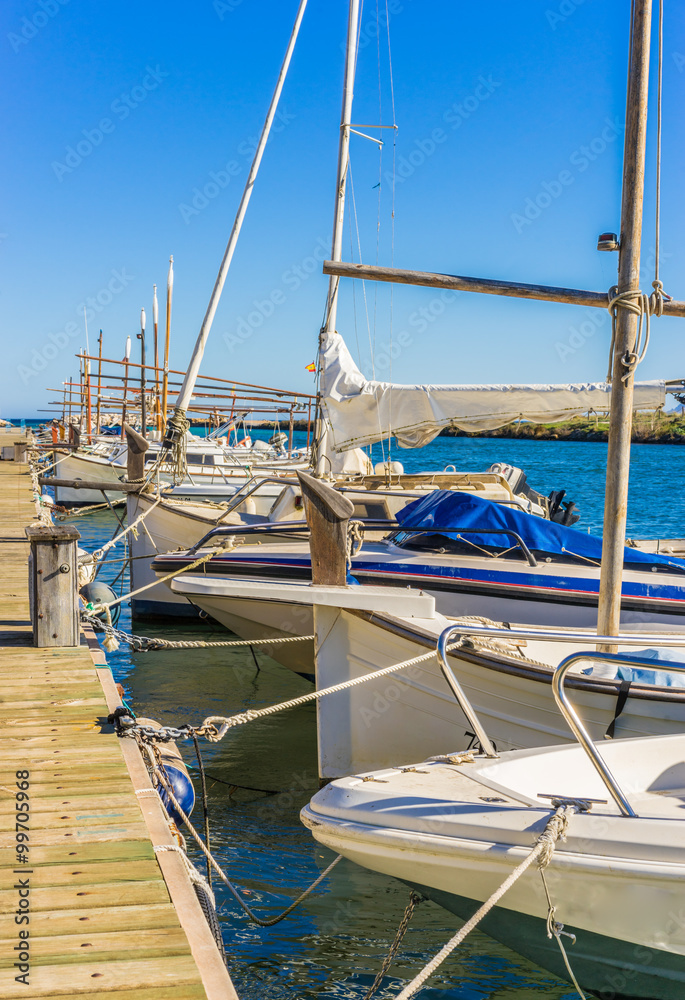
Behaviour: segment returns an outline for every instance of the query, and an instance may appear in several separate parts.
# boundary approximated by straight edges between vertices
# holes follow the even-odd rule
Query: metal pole
[[[141,308],[141,331],[137,336],[141,343],[141,376],[140,380],[141,384],[141,434],[145,438],[147,430],[147,414],[146,391],[146,365],[145,342],[146,315],[144,308]]]
[[[155,391],[154,395],[156,420],[155,418],[155,425],[157,431],[161,431],[161,421],[159,391],[159,366],[158,343],[158,309],[157,288],[156,283],[153,287],[153,320],[154,342],[154,364],[155,368],[154,377]]]
[[[301,0],[281,69],[239,206],[206,313],[195,346],[183,385],[176,401],[174,417],[182,418],[191,399],[204,351],[238,239],[277,108],[306,6],[308,0]],[[175,438],[180,436],[182,419],[173,428],[167,427],[164,445],[170,449]]]
[[[98,341],[99,348],[98,355],[98,392],[96,412],[96,434],[99,435],[101,431],[101,386],[102,364],[102,353],[103,335],[100,329]]]
[[[129,367],[129,361],[131,349],[131,339],[129,335],[126,340],[125,357],[124,362],[125,366],[125,370],[123,390],[122,413],[121,428],[121,439],[123,442],[125,436],[124,425],[126,423],[127,409],[127,394]]]
[[[360,0],[350,0],[349,5],[345,66],[339,140],[331,257],[333,261],[341,261],[345,205],[346,184],[349,162],[349,143],[356,64]],[[321,354],[327,337],[336,328],[339,276],[330,275],[325,318],[319,339],[319,372],[323,371]],[[326,473],[327,434],[320,412],[320,402],[317,397],[317,411],[315,435],[316,454],[315,458],[317,475],[322,476]]]
[[[597,634],[612,635],[619,631],[632,424],[633,372],[623,361],[634,351],[638,326],[638,316],[624,307],[617,310],[608,447],[603,540]],[[651,0],[633,0],[627,101],[627,114],[624,153],[618,293],[639,289],[640,251],[642,223],[648,92],[651,16]],[[605,651],[616,652],[616,646],[608,646]]]
[[[169,374],[170,327],[173,290],[173,254],[169,260],[169,265],[167,281],[166,316],[165,344],[164,357],[164,365],[162,385],[162,393],[161,416],[162,423],[166,428],[167,412],[167,405]]]

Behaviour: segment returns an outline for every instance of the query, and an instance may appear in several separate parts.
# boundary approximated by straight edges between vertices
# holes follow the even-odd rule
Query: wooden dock
[[[27,466],[5,461],[0,462],[0,665],[0,868],[3,876],[0,888],[0,998],[76,997],[80,1000],[197,1000],[237,1000],[231,981],[193,890],[180,854],[154,849],[174,843],[158,795],[150,793],[151,785],[135,741],[119,739],[105,720],[120,699],[95,637],[85,635],[79,648],[34,649],[29,618],[27,557],[29,548],[23,530],[37,518]],[[16,795],[28,771],[29,818],[28,825],[28,863],[17,862],[18,837]],[[17,434],[0,433],[0,444],[11,444]],[[29,922],[17,923],[26,911]],[[28,951],[29,963],[18,961]]]

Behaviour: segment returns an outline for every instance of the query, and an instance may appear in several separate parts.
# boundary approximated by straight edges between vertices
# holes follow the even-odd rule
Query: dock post
[[[29,589],[31,618],[33,629],[33,644],[37,647],[74,647],[79,645],[77,544],[80,534],[76,528],[66,525],[32,525],[25,528],[31,549],[29,560]]]
[[[149,447],[149,444],[145,437],[137,432],[129,425],[124,422],[124,429],[127,446],[127,482],[141,482],[144,480],[145,458],[145,454]]]
[[[312,575],[312,582],[317,585],[345,586],[347,574],[347,533],[349,520],[354,511],[354,506],[344,495],[306,473],[298,471],[297,474],[303,494],[307,522],[310,532],[310,544]]]
[[[27,439],[13,442],[14,448],[14,461],[17,463],[26,463],[26,454],[28,446]]]

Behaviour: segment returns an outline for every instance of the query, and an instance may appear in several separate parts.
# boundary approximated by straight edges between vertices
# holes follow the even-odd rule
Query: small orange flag
[[[305,370],[312,373],[316,371],[316,364],[317,363],[313,362],[308,365],[307,365]]]

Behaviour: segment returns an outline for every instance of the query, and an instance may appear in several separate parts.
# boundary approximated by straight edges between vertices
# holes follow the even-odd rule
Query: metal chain
[[[169,798],[189,832],[208,861],[244,911],[253,922],[263,927],[273,926],[281,921],[297,908],[313,891],[342,859],[342,855],[338,855],[324,871],[287,908],[275,917],[268,919],[259,918],[241,897],[236,887],[228,878],[205,845],[201,837],[193,825],[175,796],[174,792],[163,771],[159,766],[155,758],[154,748],[149,746],[138,740],[138,744],[142,754],[148,757],[153,772],[155,776],[165,789]]]
[[[424,897],[411,890],[409,902],[406,907],[404,913],[397,930],[395,938],[371,987],[362,1000],[370,1000],[379,988],[386,973],[395,957],[404,937],[410,921],[417,906],[424,901]]]
[[[218,640],[214,641],[198,640],[169,640],[158,637],[149,637],[125,632],[114,627],[88,612],[94,609],[88,606],[81,613],[81,621],[99,631],[103,631],[119,641],[129,645],[137,651],[152,651],[166,649],[188,649],[195,648],[267,646],[295,642],[314,641],[315,635],[277,637],[247,640]]]

